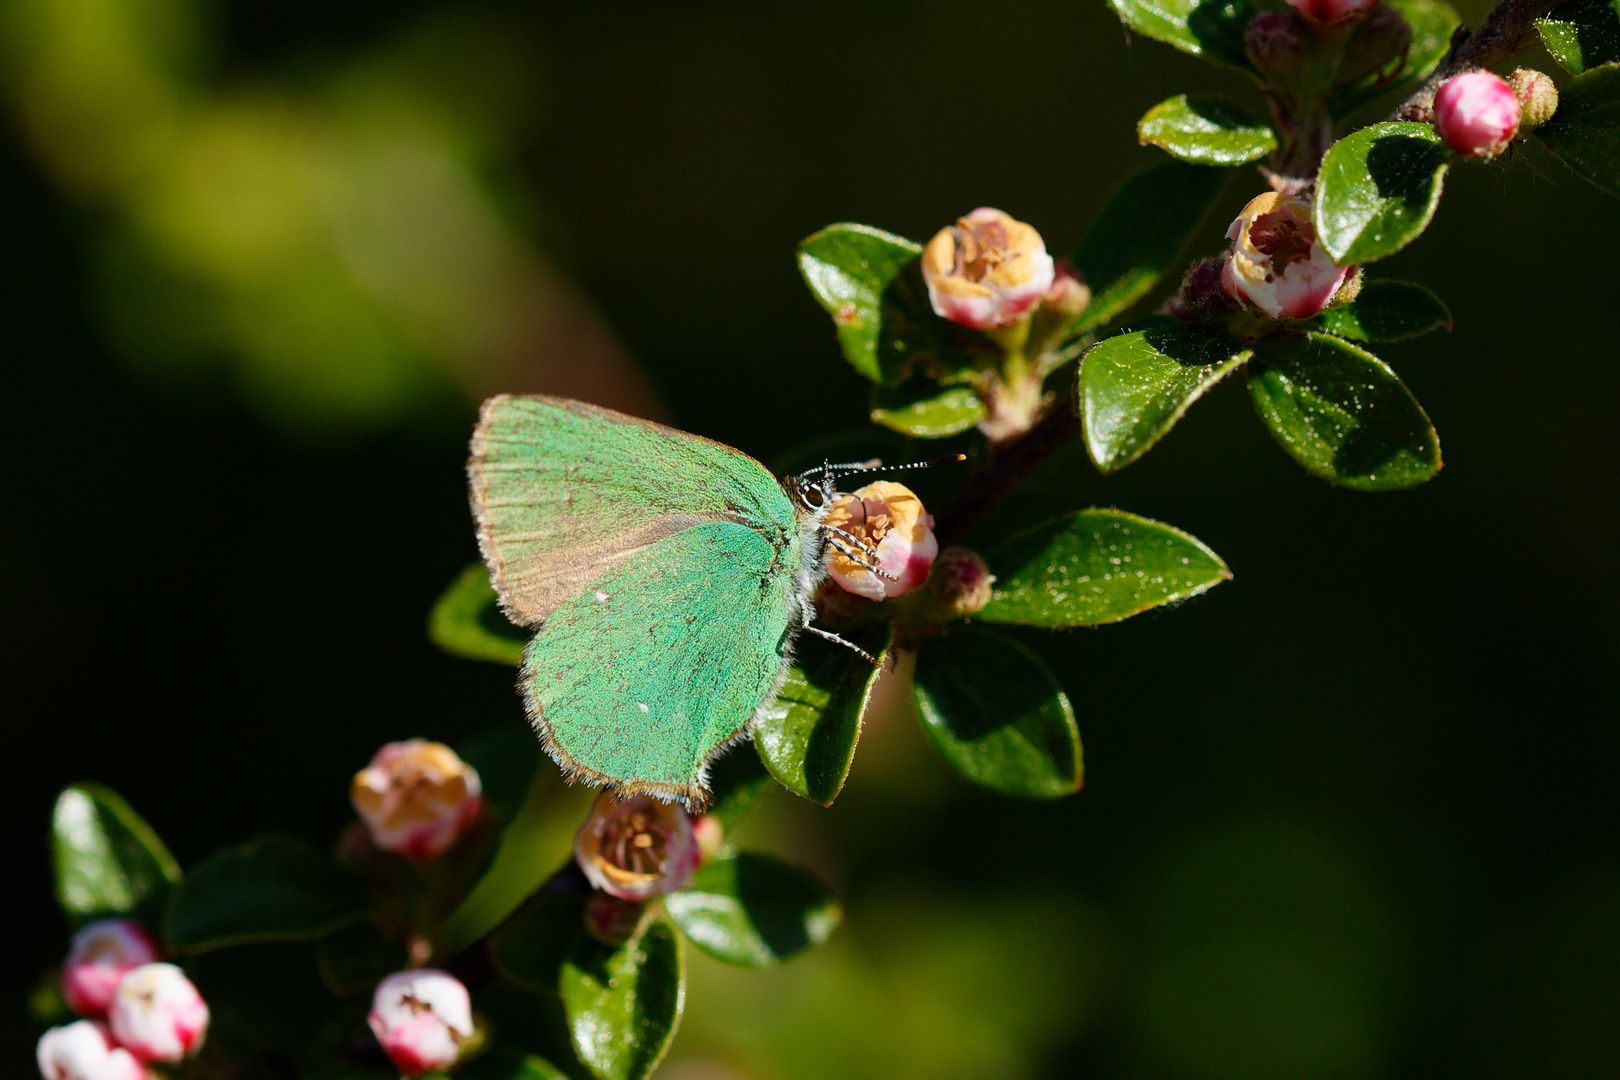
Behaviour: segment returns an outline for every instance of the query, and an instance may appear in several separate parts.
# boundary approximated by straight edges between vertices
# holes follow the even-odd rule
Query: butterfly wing
[[[726,746],[745,735],[754,712],[774,696],[787,669],[793,569],[781,550],[753,529],[730,521],[691,526],[626,559],[617,569],[556,608],[526,650],[521,682],[530,717],[549,752],[571,775],[622,789],[685,799],[691,806],[707,802],[706,765]]]
[[[485,401],[473,438],[468,473],[480,547],[504,611],[519,625],[538,626],[559,606],[644,549],[695,525],[719,521],[735,521],[783,538],[794,523],[794,509],[774,477],[754,459],[723,444],[586,403],[553,397],[500,395]]]

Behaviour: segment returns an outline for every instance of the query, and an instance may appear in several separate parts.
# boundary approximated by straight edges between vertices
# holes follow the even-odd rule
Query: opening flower
[[[148,1074],[143,1064],[126,1049],[119,1047],[104,1024],[88,1020],[80,1020],[71,1024],[51,1028],[40,1037],[36,1047],[36,1058],[43,1080],[146,1080]]]
[[[368,1023],[386,1055],[405,1076],[413,1077],[454,1064],[463,1045],[474,1033],[469,993],[458,979],[442,971],[424,968],[396,973],[382,980],[375,992]]]
[[[150,963],[129,971],[119,982],[109,1010],[109,1023],[114,1036],[120,1044],[144,1061],[177,1062],[200,1049],[210,1020],[209,1009],[197,989],[177,966],[166,963]]]
[[[1490,159],[1501,153],[1517,134],[1521,117],[1521,104],[1513,88],[1507,81],[1488,71],[1472,71],[1450,78],[1440,88],[1434,97],[1434,126],[1450,148],[1460,155]]]
[[[939,549],[932,530],[933,522],[916,495],[902,484],[880,480],[836,500],[825,519],[826,526],[848,535],[843,546],[857,552],[875,552],[881,575],[836,546],[828,545],[828,563],[831,578],[846,591],[877,601],[903,595],[920,585],[927,577]]]
[[[118,983],[125,973],[137,967],[160,960],[161,953],[157,943],[143,927],[129,919],[116,918],[95,921],[84,926],[72,937],[69,952],[62,968],[62,993],[69,1006],[82,1016],[104,1018],[112,1001]]]
[[[351,787],[351,800],[376,847],[421,860],[443,853],[475,823],[483,808],[479,775],[444,744],[419,739],[387,744],[376,753],[369,766],[356,774]]]
[[[681,888],[698,866],[702,855],[689,816],[683,808],[640,794],[621,800],[606,790],[599,795],[587,819],[576,835],[575,859],[594,887],[623,900],[640,901]]]
[[[1252,305],[1273,319],[1305,318],[1322,310],[1342,285],[1349,268],[1337,266],[1317,241],[1312,222],[1312,203],[1306,198],[1267,192],[1252,200],[1230,227],[1226,235],[1236,243],[1221,272],[1221,285],[1229,296]]]
[[[923,251],[921,266],[933,310],[940,316],[974,329],[985,330],[1008,326],[1023,320],[1054,282],[1055,265],[1040,236],[1033,228],[994,208],[981,207],[935,235]]]

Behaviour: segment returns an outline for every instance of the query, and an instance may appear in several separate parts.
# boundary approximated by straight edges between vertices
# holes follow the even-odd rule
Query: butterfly
[[[556,397],[500,395],[485,401],[472,439],[468,473],[479,544],[502,610],[513,623],[538,629],[524,652],[519,684],[528,715],[544,747],[570,778],[684,802],[693,810],[707,804],[707,766],[725,750],[749,737],[754,717],[773,702],[792,666],[794,638],[803,630],[855,647],[811,623],[829,544],[876,572],[876,554],[864,540],[824,525],[839,477],[880,468],[878,463],[826,465],[779,480],[754,458],[718,442],[587,403]]]

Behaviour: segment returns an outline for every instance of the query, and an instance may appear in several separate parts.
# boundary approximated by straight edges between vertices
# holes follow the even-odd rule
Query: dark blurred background
[[[476,553],[464,500],[463,451],[479,397],[497,389],[569,393],[668,420],[771,460],[806,438],[862,424],[866,393],[796,275],[792,244],[831,221],[860,220],[920,239],[972,207],[989,203],[1037,226],[1057,253],[1074,247],[1113,186],[1157,153],[1134,146],[1135,118],[1172,92],[1244,88],[1240,78],[1124,33],[1102,2],[516,5],[239,0],[10,0],[0,7],[4,232],[0,676],[12,746],[5,858],[19,905],[2,1009],[8,1063],[28,1069],[27,990],[66,945],[51,898],[44,835],[55,790],[86,777],[118,787],[189,865],[215,847],[273,827],[325,840],[347,820],[346,781],[382,741],[421,734],[451,741],[522,721],[509,670],[440,655],[423,635],[431,601]],[[951,777],[902,714],[870,724],[847,791],[829,812],[775,791],[739,838],[815,865],[848,897],[849,919],[831,946],[772,973],[737,973],[695,957],[686,1018],[665,1075],[726,1078],[1098,1076],[1200,1078],[1620,1075],[1620,671],[1616,403],[1620,400],[1619,207],[1531,145],[1492,165],[1455,168],[1435,223],[1420,242],[1370,272],[1425,282],[1452,305],[1455,332],[1381,349],[1435,419],[1448,467],[1423,489],[1380,497],[1336,490],[1306,475],[1269,441],[1238,382],[1218,387],[1152,455],[1105,481],[1076,452],[1055,460],[1009,515],[1112,504],[1186,528],[1228,559],[1236,579],[1192,603],[1094,631],[1026,636],[1068,686],[1086,743],[1087,789],[1056,805],[1004,801]],[[1206,225],[1205,251],[1261,182],[1241,171]],[[559,795],[558,844],[577,821],[577,793]]]

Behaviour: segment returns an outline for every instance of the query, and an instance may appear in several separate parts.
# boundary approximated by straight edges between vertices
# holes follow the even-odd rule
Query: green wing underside
[[[560,398],[496,396],[485,403],[474,437],[468,469],[480,545],[502,605],[515,623],[538,626],[560,606],[638,552],[692,526],[715,521],[742,522],[785,544],[796,520],[793,508],[774,476],[754,459],[722,444],[596,406]]]
[[[754,711],[774,693],[785,666],[789,626],[791,571],[779,561],[777,549],[756,531],[737,523],[721,522],[692,526],[628,558],[616,570],[557,607],[527,648],[521,680],[530,715],[548,750],[571,774],[631,792],[647,792],[702,802],[708,796],[702,781],[707,764],[726,745],[744,735]]]

